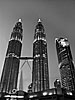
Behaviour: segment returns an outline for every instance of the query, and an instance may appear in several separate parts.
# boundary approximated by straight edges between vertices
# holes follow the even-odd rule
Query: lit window
[[[47,92],[43,92],[43,96],[46,96],[47,94]]]
[[[68,42],[63,39],[62,38],[60,42],[63,47],[68,46],[70,44]]]
[[[49,92],[49,95],[52,95],[52,92]]]
[[[44,57],[46,57],[44,53],[43,56]]]
[[[72,92],[67,92],[67,95],[73,95]]]
[[[29,98],[33,98],[33,95],[30,95]]]

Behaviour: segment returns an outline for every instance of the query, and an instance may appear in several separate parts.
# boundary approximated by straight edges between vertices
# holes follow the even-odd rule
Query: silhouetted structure
[[[57,88],[61,88],[61,83],[59,79],[56,79],[54,83],[54,87]]]
[[[54,87],[55,87],[57,91],[56,90],[57,94],[62,94],[61,87],[61,83],[59,79],[56,79],[54,83]]]
[[[17,82],[19,69],[19,65],[20,61],[19,58],[21,54],[22,43],[22,39],[23,35],[22,32],[23,32],[21,19],[19,19],[19,20],[15,25],[15,27],[14,27],[12,32],[11,35],[8,46],[6,55],[4,64],[3,69],[1,80],[0,88],[0,92],[4,93],[3,92],[11,93],[13,89],[16,89],[17,87]]]
[[[32,82],[28,87],[28,93],[32,93]]]
[[[56,38],[56,47],[58,59],[59,67],[61,76],[61,80],[63,88],[64,88],[71,91],[75,91],[75,80],[74,67],[73,60],[70,48],[70,44],[68,42],[67,38]]]
[[[74,100],[75,98],[75,97],[72,92],[67,90],[65,91],[64,89],[60,88],[60,90],[57,88],[54,88],[50,89],[43,91],[32,93],[28,94],[27,98],[29,99],[27,100]]]
[[[48,67],[48,63],[47,48],[46,35],[44,31],[46,31],[44,29],[44,25],[43,27],[41,20],[39,18],[38,23],[36,26],[34,37],[33,46],[33,56],[34,60],[33,61],[32,76],[32,85],[33,83],[32,90],[34,92],[42,91],[48,89],[49,89],[49,78]]]
[[[61,88],[61,92],[55,88],[51,88],[53,89],[50,89],[43,91],[31,93],[27,93],[23,91],[16,91],[16,93],[14,94],[6,94],[2,97],[0,97],[0,100],[12,100],[10,99],[15,100],[75,100],[75,97],[72,92],[68,91],[65,91],[65,90]]]

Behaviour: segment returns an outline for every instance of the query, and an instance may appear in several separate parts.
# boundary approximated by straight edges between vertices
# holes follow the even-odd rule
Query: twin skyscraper
[[[4,63],[3,70],[1,78],[0,87],[0,92],[3,93],[3,92],[8,93],[12,93],[13,89],[17,89],[18,75],[19,71],[19,67],[21,55],[22,41],[23,35],[22,22],[20,18],[17,23],[15,25],[11,34],[11,35],[8,46]],[[36,26],[34,35],[33,48],[33,57],[32,74],[32,92],[37,92],[47,90],[49,89],[49,75],[48,62],[47,45],[46,36],[45,32],[44,27],[42,24],[41,20],[39,19]],[[62,87],[66,89],[71,91],[75,91],[75,75],[74,70],[75,72],[73,60],[70,48],[70,44],[69,44],[67,39],[65,38],[57,38],[55,39],[56,45],[57,54],[59,66],[61,78]]]

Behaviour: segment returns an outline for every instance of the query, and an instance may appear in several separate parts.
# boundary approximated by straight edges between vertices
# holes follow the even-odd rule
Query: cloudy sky
[[[23,24],[23,30],[24,28],[23,37],[22,55],[23,56],[32,56],[33,52],[33,48],[32,46],[35,27],[37,23],[38,18],[41,18],[43,24],[45,28],[46,38],[47,36],[48,50],[48,60],[49,70],[50,88],[54,87],[53,86],[53,83],[57,77],[58,78],[60,79],[60,75],[59,73],[57,57],[56,53],[55,42],[55,38],[58,37],[67,37],[71,46],[72,56],[73,54],[74,61],[75,63],[75,0],[0,0],[0,77],[1,75],[3,66],[5,57],[8,44],[9,39],[12,31],[13,27],[17,21],[19,19],[17,18],[22,18]],[[26,63],[22,69],[23,71],[23,83],[24,90],[27,90],[27,86],[31,83],[31,71],[27,64]],[[21,66],[23,62],[22,60],[20,66]],[[32,66],[31,62],[29,62],[31,66],[32,68]]]

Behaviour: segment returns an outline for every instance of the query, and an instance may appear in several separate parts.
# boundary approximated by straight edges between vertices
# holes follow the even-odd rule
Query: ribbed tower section
[[[49,89],[49,73],[48,70],[49,72],[48,67],[48,61],[47,48],[46,35],[44,31],[46,31],[44,29],[44,25],[43,27],[41,20],[39,19],[37,24],[36,27],[34,36],[33,47],[33,56],[34,60],[33,61],[32,76],[32,91],[35,92],[41,91]]]
[[[68,38],[56,38],[56,47],[58,60],[60,72],[61,77],[62,87],[66,89],[71,91],[75,91],[75,79],[74,66],[73,60],[71,52],[70,45],[67,39]]]
[[[23,74],[21,69],[20,79],[19,84],[19,90],[22,90],[23,92]]]
[[[11,93],[13,89],[17,89],[17,82],[18,78],[19,66],[20,61],[19,58],[21,54],[22,43],[22,39],[23,35],[22,32],[23,32],[21,19],[19,19],[19,20],[15,25],[11,34],[11,35],[8,46],[7,50],[4,64],[3,68],[2,77],[1,75],[1,80],[0,91],[3,92]]]

